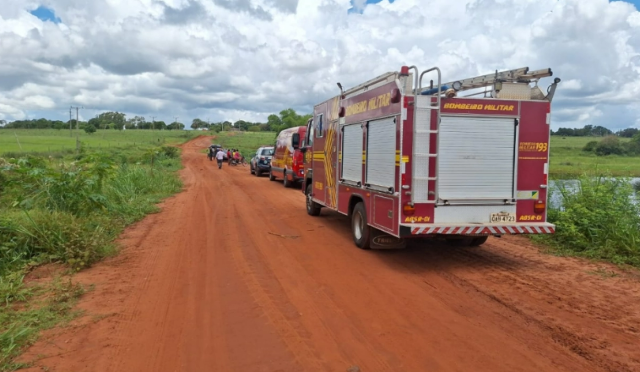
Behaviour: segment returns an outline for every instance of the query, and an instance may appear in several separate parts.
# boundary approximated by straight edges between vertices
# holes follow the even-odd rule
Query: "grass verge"
[[[176,173],[181,167],[179,151],[176,147],[156,147],[150,143],[143,146],[109,149],[101,151],[84,149],[78,154],[69,154],[54,158],[30,154],[20,157],[0,158],[0,301],[0,371],[10,371],[22,367],[14,362],[17,355],[36,340],[39,332],[74,317],[73,303],[85,291],[71,280],[70,273],[83,269],[116,252],[113,242],[126,226],[157,210],[157,202],[181,190],[182,185]],[[42,284],[25,283],[25,276],[37,266],[58,262],[66,267],[65,278]]]
[[[532,239],[547,244],[556,253],[609,261],[621,265],[631,265],[640,268],[640,206],[637,202],[637,196],[629,179],[621,178],[614,178],[609,175],[591,176],[583,175],[574,183],[558,182],[558,190],[561,196],[561,205],[549,208],[548,221],[556,225],[556,233],[552,235],[533,236]]]

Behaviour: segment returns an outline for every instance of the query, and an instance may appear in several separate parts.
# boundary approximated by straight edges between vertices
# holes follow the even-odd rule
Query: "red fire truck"
[[[345,91],[339,83],[340,95],[316,105],[300,149],[305,155],[305,175],[302,189],[306,196],[307,212],[317,217],[323,207],[350,216],[354,243],[361,248],[403,248],[407,238],[444,238],[453,245],[481,245],[491,236],[510,234],[546,234],[554,232],[555,226],[546,221],[547,180],[549,159],[550,105],[560,79],[556,78],[544,93],[538,86],[539,79],[553,75],[550,69],[531,71],[527,67],[442,84],[440,70],[436,67],[421,72],[414,66],[403,66],[400,71],[390,72]],[[428,74],[438,79],[423,87],[423,77]]]

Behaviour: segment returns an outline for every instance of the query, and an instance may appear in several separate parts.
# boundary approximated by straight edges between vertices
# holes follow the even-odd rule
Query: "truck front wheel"
[[[370,249],[371,229],[368,225],[366,211],[364,203],[360,202],[356,204],[352,213],[352,222],[351,220],[353,239],[356,246],[362,249]]]
[[[312,185],[308,184],[306,188],[306,203],[307,213],[312,216],[318,216],[320,213],[321,207],[317,203],[313,201],[312,192]]]

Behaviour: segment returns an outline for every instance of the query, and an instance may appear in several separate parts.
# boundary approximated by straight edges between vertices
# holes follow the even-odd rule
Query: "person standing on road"
[[[221,169],[224,158],[224,154],[225,155],[223,151],[218,151],[216,155],[216,159],[218,164],[218,168]]]

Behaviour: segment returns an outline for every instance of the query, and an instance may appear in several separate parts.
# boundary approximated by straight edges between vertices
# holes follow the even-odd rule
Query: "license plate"
[[[509,213],[492,213],[491,216],[491,223],[514,223],[516,222],[516,218],[515,214]]]

